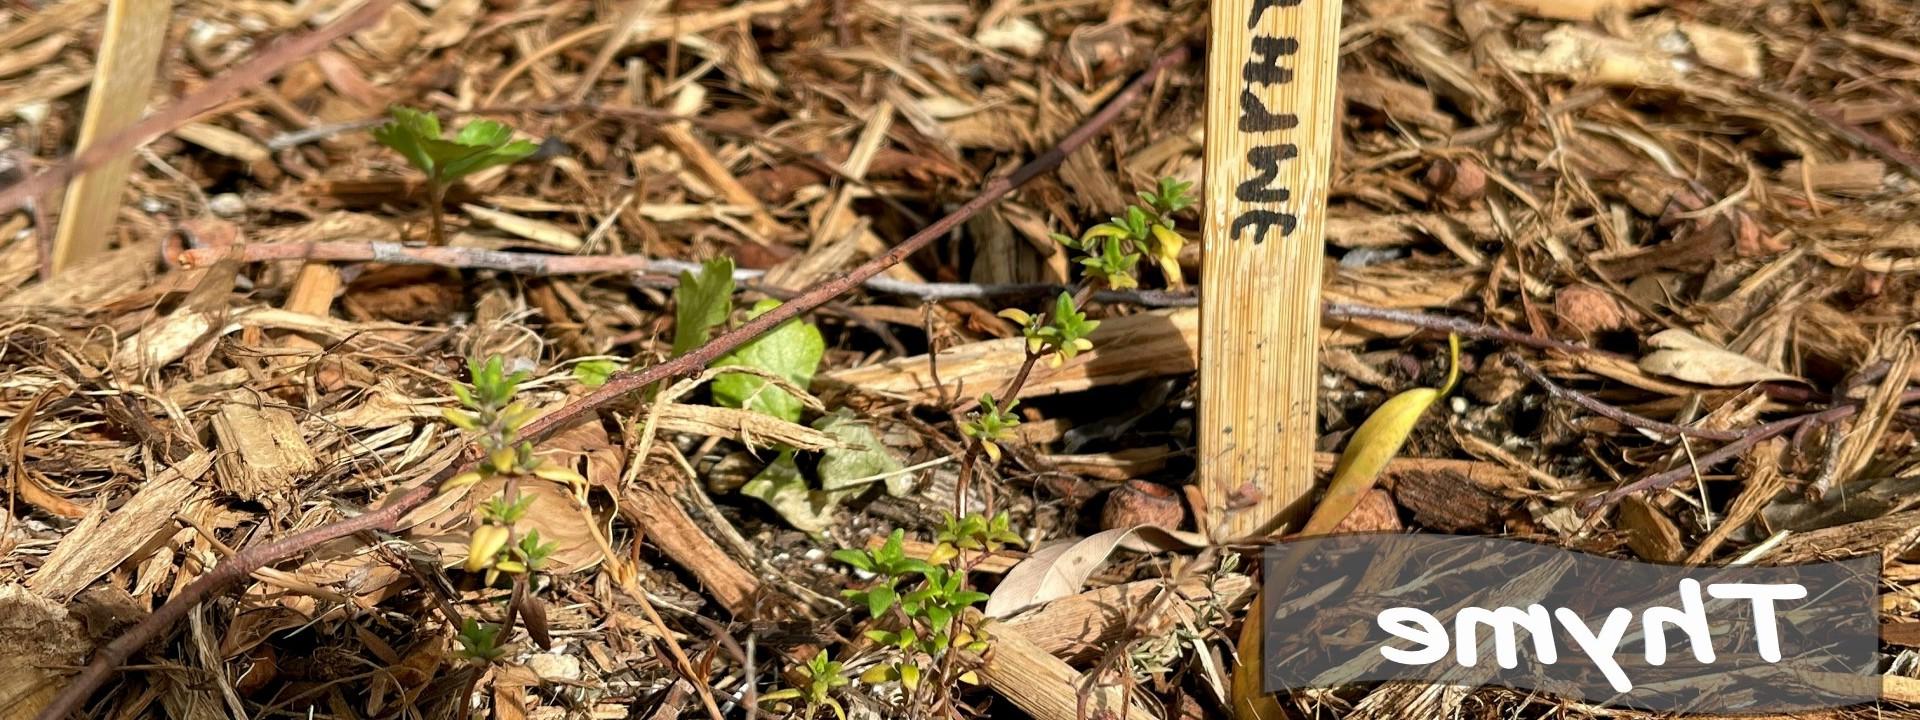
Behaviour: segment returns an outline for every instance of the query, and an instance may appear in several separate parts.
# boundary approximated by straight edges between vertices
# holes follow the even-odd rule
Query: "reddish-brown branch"
[[[1572,353],[1620,357],[1616,354],[1588,346],[1510,330],[1462,319],[1404,310],[1334,302],[1325,302],[1322,311],[1326,318],[1371,319],[1405,326],[1457,333],[1463,336],[1498,340],[1518,345]]]
[[[1590,396],[1556,384],[1542,372],[1513,353],[1506,353],[1508,361],[1534,382],[1544,388],[1551,396],[1572,402],[1600,415],[1632,427],[1673,435],[1682,435],[1720,441],[1740,440],[1745,434],[1737,430],[1718,430],[1683,426],[1647,418],[1608,404]]]
[[[393,0],[371,0],[354,11],[317,30],[269,46],[250,59],[237,64],[233,71],[217,76],[198,91],[70,157],[48,170],[0,191],[0,213],[10,212],[75,176],[97,166],[109,158],[123,155],[191,121],[196,117],[246,90],[258,87],[288,65],[314,55],[338,39],[361,29],[386,16]]]
[[[1180,47],[1160,57],[1106,105],[1060,141],[1058,145],[1005,176],[988,181],[976,197],[888,251],[681,356],[638,371],[617,374],[598,390],[530,423],[521,434],[536,443],[563,426],[592,413],[618,399],[665,379],[696,372],[721,356],[786,321],[817,308],[912,255],[1028,181],[1055,168],[1117,118],[1125,108],[1137,101],[1160,73],[1186,59],[1186,50]],[[419,485],[390,498],[379,510],[243,550],[182,590],[161,607],[103,648],[38,715],[39,720],[60,720],[76,713],[108,676],[147,643],[157,637],[209,596],[268,564],[338,538],[369,530],[392,530],[403,515],[432,497],[440,483],[479,460],[471,447],[463,460],[448,466]],[[385,1],[368,4],[385,8]]]
[[[1849,404],[1760,425],[1744,432],[1740,438],[1679,467],[1650,475],[1584,501],[1581,505],[1582,511],[1591,512],[1633,494],[1667,488],[1693,476],[1697,469],[1704,469],[1738,456],[1765,440],[1802,427],[1812,428],[1840,421],[1857,413],[1860,408],[1859,404]],[[1899,405],[1920,401],[1920,389],[1903,393],[1898,400]]]

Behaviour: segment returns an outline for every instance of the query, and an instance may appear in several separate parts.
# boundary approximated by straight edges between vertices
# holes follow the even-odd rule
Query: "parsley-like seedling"
[[[537,144],[524,140],[514,140],[512,129],[501,123],[489,120],[477,120],[467,123],[450,139],[444,138],[439,121],[434,115],[404,107],[394,107],[390,122],[373,129],[376,141],[400,154],[426,175],[429,190],[433,240],[434,245],[445,245],[442,207],[448,189],[464,177],[492,167],[514,163],[531,156],[538,148]]]

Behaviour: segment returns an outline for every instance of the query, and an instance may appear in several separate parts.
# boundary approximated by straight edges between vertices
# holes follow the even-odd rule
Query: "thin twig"
[[[186,267],[205,267],[224,259],[250,263],[289,261],[371,262],[493,270],[533,276],[633,273],[664,277],[669,285],[680,272],[699,272],[699,263],[634,255],[580,256],[492,250],[463,247],[419,247],[387,242],[343,242],[246,244],[217,248],[195,248],[180,253],[174,260]],[[1586,345],[1501,328],[1455,317],[1350,303],[1324,302],[1322,312],[1328,319],[1367,319],[1548,350],[1621,358],[1626,357]],[[915,282],[877,276],[864,279],[860,285],[871,291],[935,301],[1048,297],[1076,287],[1051,283],[996,284]],[[1197,294],[1160,290],[1098,290],[1089,297],[1095,302],[1151,307],[1190,307],[1198,305]],[[735,269],[734,279],[745,284],[765,276],[764,270]]]
[[[1344,303],[1327,302],[1323,304],[1322,312],[1327,318],[1369,319],[1439,331],[1451,332],[1470,337],[1498,340],[1518,345],[1572,353],[1616,357],[1623,357],[1616,354],[1588,346],[1505,329],[1461,319],[1403,310]]]
[[[394,0],[372,0],[324,27],[271,45],[249,59],[234,64],[234,70],[215,77],[198,91],[69,157],[48,170],[0,191],[0,213],[9,213],[73,177],[96,167],[110,158],[125,154],[183,125],[241,92],[259,87],[288,65],[313,56],[340,38],[359,30],[386,16]]]
[[[1551,396],[1574,403],[1602,416],[1632,427],[1673,435],[1681,435],[1721,441],[1740,440],[1746,434],[1741,431],[1708,429],[1683,426],[1640,416],[1603,402],[1586,394],[1566,388],[1555,383],[1542,372],[1513,353],[1507,352],[1508,361],[1534,382],[1546,389]]]
[[[1695,462],[1645,477],[1581,502],[1582,511],[1591,512],[1636,493],[1664,489],[1696,475],[1696,469],[1706,469],[1739,455],[1765,440],[1802,427],[1812,428],[1840,421],[1858,412],[1860,405],[1855,403],[1768,423],[1746,431],[1737,439],[1709,453],[1699,456]],[[1920,401],[1920,389],[1901,394],[1898,404]]]
[[[1795,110],[1815,120],[1831,132],[1867,151],[1879,155],[1884,159],[1899,165],[1915,178],[1920,178],[1920,157],[1901,149],[1897,144],[1866,129],[1849,122],[1839,115],[1829,110],[1818,107],[1791,93],[1754,85],[1753,90],[1762,97]]]
[[[187,249],[175,256],[174,261],[186,268],[206,267],[223,260],[253,263],[286,261],[371,262],[499,271],[532,276],[634,273],[663,276],[672,284],[679,272],[700,272],[700,263],[633,255],[561,255],[464,247],[422,247],[389,242],[334,242],[251,244]],[[1049,296],[1074,289],[1069,285],[1046,283],[997,284],[917,282],[879,276],[862,283],[867,290],[933,301],[1006,299]],[[1099,291],[1092,298],[1102,303],[1157,307],[1190,307],[1199,304],[1196,294],[1159,290]],[[750,282],[764,277],[766,270],[735,268],[733,276],[737,282]]]
[[[1186,49],[1180,47],[1160,57],[1101,109],[1052,148],[1007,175],[987,181],[976,197],[888,251],[683,355],[636,372],[618,373],[598,390],[536,420],[524,428],[521,436],[535,443],[562,427],[659,381],[696,372],[714,360],[787,321],[816,308],[914,254],[1020,186],[1053,169],[1118,118],[1123,110],[1137,101],[1160,73],[1186,59]],[[418,485],[390,498],[380,509],[246,549],[199,578],[102,649],[36,716],[40,720],[60,720],[75,714],[115,669],[210,596],[270,563],[310,549],[328,541],[366,530],[392,530],[403,515],[432,498],[443,481],[479,462],[478,447],[469,447],[462,462],[452,463]],[[364,7],[384,10],[387,2],[373,2]],[[29,195],[16,189],[0,196]]]

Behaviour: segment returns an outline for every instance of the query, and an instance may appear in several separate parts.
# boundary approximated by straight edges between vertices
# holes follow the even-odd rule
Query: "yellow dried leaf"
[[[480,524],[473,529],[470,540],[467,559],[464,566],[468,572],[473,572],[489,566],[510,538],[510,531],[507,527],[489,524]]]
[[[1299,535],[1306,536],[1324,534],[1339,524],[1371,489],[1380,473],[1400,450],[1417,421],[1434,402],[1451,391],[1458,379],[1459,337],[1449,335],[1449,374],[1441,389],[1418,388],[1404,392],[1388,400],[1356,430],[1337,464],[1326,494]],[[1250,613],[1237,642],[1240,664],[1235,668],[1231,682],[1231,709],[1233,720],[1275,720],[1288,717],[1274,696],[1262,690],[1262,668],[1258,661],[1264,632],[1264,614],[1257,611]],[[1256,598],[1253,608],[1263,607],[1264,598]]]
[[[1323,534],[1337,526],[1373,487],[1379,475],[1403,446],[1412,430],[1428,408],[1452,389],[1458,378],[1459,343],[1457,336],[1449,336],[1449,374],[1443,388],[1417,388],[1400,393],[1383,404],[1355,431],[1337,464],[1327,492],[1299,534],[1309,536]]]

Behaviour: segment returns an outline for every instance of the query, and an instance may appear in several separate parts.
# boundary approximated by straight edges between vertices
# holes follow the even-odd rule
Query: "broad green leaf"
[[[429,175],[449,183],[458,176],[453,170],[454,165],[464,163],[489,151],[487,148],[466,146],[437,136],[416,138],[415,142],[430,160],[430,164],[425,168]]]
[[[619,363],[609,359],[598,359],[581,362],[575,365],[572,372],[575,379],[583,385],[590,388],[596,388],[605,384],[614,372],[619,371]]]
[[[697,275],[689,271],[680,273],[680,283],[673,293],[676,305],[674,334],[672,349],[675,356],[683,354],[705,343],[712,328],[724,322],[730,310],[734,288],[732,275],[734,267],[731,258],[721,257],[705,261]]]
[[[1327,492],[1300,533],[1309,536],[1323,534],[1335,528],[1371,489],[1388,463],[1402,448],[1412,430],[1426,410],[1452,389],[1458,378],[1459,341],[1457,336],[1449,335],[1449,372],[1443,388],[1417,388],[1400,393],[1383,404],[1354,432],[1337,464]]]
[[[870,427],[851,411],[843,408],[813,422],[813,428],[829,433],[852,447],[827,449],[816,467],[823,490],[856,489],[872,481],[854,482],[878,475],[893,473],[885,478],[887,493],[898,498],[911,490],[913,477],[909,474],[899,472],[903,466],[880,440]]]
[[[489,120],[476,120],[465,125],[455,137],[455,142],[470,146],[497,147],[503,145],[512,138],[512,129],[500,122]]]
[[[832,516],[838,505],[841,494],[811,490],[794,460],[794,450],[784,451],[770,464],[740,488],[742,494],[759,499],[771,506],[782,518],[795,528],[811,534],[823,533],[831,524]]]
[[[492,167],[515,163],[530,156],[538,150],[538,145],[529,141],[519,140],[497,148],[489,148],[450,163],[443,169],[443,175],[448,182]]]
[[[773,330],[715,361],[714,367],[739,366],[753,367],[773,373],[802,389],[808,388],[824,354],[825,342],[816,326],[795,319],[779,325]],[[800,400],[756,376],[739,373],[724,373],[714,379],[713,396],[720,405],[753,410],[791,422],[799,421],[805,407]],[[749,316],[756,317],[778,306],[779,301],[763,300],[752,309]]]
[[[392,121],[373,129],[375,140],[399,153],[419,169],[431,175],[435,168],[435,164],[422,145],[423,140],[438,139],[440,135],[440,126],[435,116],[405,107],[395,107],[391,109]]]
[[[891,587],[886,585],[878,585],[867,592],[866,599],[870,616],[876,618],[882,617],[887,610],[891,608],[898,598],[896,591]]]

